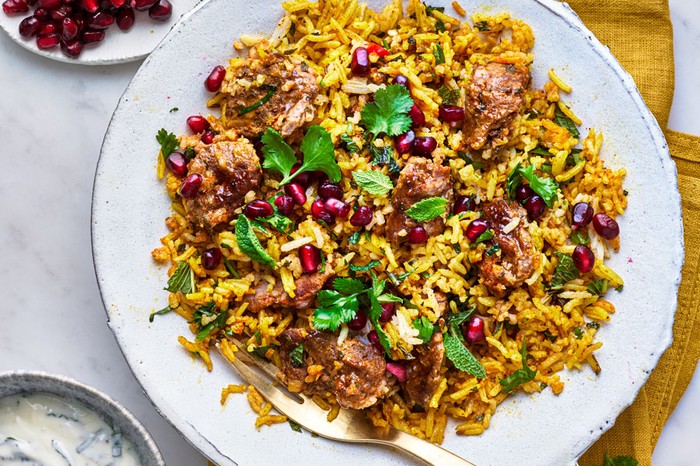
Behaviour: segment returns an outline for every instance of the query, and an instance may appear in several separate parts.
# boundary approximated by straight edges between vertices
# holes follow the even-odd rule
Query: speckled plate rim
[[[592,429],[588,437],[572,445],[572,459],[566,464],[575,464],[578,457],[608,429],[612,426],[618,415],[631,404],[663,353],[671,345],[673,320],[677,306],[677,294],[684,257],[682,213],[675,164],[671,159],[666,141],[658,124],[644,102],[632,78],[608,50],[584,25],[568,4],[551,0],[536,0],[537,4],[553,13],[582,35],[594,51],[620,81],[633,101],[653,140],[663,172],[663,177],[668,186],[669,203],[674,215],[668,229],[671,238],[669,246],[673,269],[667,275],[669,286],[664,291],[668,297],[665,313],[668,317],[663,328],[658,330],[656,342],[641,368],[643,372],[628,399],[610,404],[607,415],[601,418],[598,428]],[[96,172],[93,196],[93,221],[92,226],[93,254],[98,282],[107,313],[108,322],[132,371],[143,387],[157,410],[170,423],[191,443],[206,455],[216,461],[226,461],[237,465],[233,459],[225,455],[186,419],[182,418],[174,407],[154,398],[157,394],[147,391],[147,377],[136,370],[124,347],[121,333],[110,320],[110,299],[106,296],[100,270],[105,265],[97,245],[100,235],[98,223],[100,208],[98,204],[107,196],[100,190],[99,181],[104,149],[104,145]],[[206,5],[202,4],[184,16],[180,24],[164,39],[163,44],[176,34],[179,27],[185,28],[189,19]],[[147,67],[152,58],[148,58],[139,71]],[[121,98],[120,105],[129,93],[130,86]],[[109,128],[105,138],[105,144],[110,136]],[[118,116],[118,106],[113,119]]]
[[[156,443],[150,434],[135,416],[125,407],[105,393],[74,379],[64,376],[41,371],[15,370],[0,372],[0,399],[17,394],[30,393],[48,393],[69,399],[76,400],[93,410],[108,421],[113,427],[118,426],[135,447],[144,466],[165,466],[165,462]]]
[[[140,60],[147,56],[161,41],[170,31],[180,18],[203,0],[173,0],[173,13],[170,19],[162,23],[152,21],[147,18],[149,12],[136,12],[136,21],[129,31],[121,32],[114,23],[107,31],[105,40],[95,46],[86,47],[78,58],[71,58],[65,55],[58,46],[50,50],[42,50],[37,47],[35,38],[25,39],[19,34],[18,29],[20,23],[29,13],[9,16],[0,10],[0,26],[14,42],[26,50],[49,59],[69,64],[84,65],[109,65],[127,63]]]

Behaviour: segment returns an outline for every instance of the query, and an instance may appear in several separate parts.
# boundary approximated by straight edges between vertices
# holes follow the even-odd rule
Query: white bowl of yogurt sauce
[[[132,414],[116,401],[95,389],[67,377],[36,371],[13,371],[0,373],[0,464],[4,466],[166,466],[164,461],[152,437]]]

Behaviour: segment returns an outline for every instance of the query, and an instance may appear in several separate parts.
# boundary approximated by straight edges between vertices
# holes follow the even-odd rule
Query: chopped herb
[[[284,50],[283,54],[286,55],[290,55],[297,51],[297,48],[292,48]]]
[[[609,285],[609,281],[605,279],[598,279],[591,283],[587,286],[587,290],[593,295],[597,295],[599,296],[604,295],[607,291]]]
[[[239,117],[255,110],[263,105],[270,100],[277,90],[276,86],[268,85],[263,85],[259,87],[262,90],[267,91],[265,95],[261,99],[254,103],[249,106],[244,107],[239,110]]]
[[[558,259],[558,263],[555,269],[549,288],[552,290],[557,290],[562,288],[564,284],[578,277],[579,276],[579,272],[574,263],[572,257],[563,253],[557,252],[555,254]]]
[[[580,138],[580,133],[575,124],[569,117],[564,114],[558,106],[555,109],[555,117],[553,120],[554,123],[568,130],[571,135],[572,136],[577,139]]]
[[[442,85],[438,90],[438,94],[443,100],[443,104],[450,105],[455,105],[458,101],[460,97],[460,91],[456,89],[451,89],[444,85]]]
[[[285,234],[289,235],[294,231],[295,225],[293,220],[288,217],[281,214],[276,211],[271,216],[267,217],[259,217],[256,221],[261,222],[268,224],[278,231]],[[275,206],[275,210],[277,210]]]
[[[220,243],[220,248],[225,249],[232,249],[231,246],[226,243],[222,243],[224,242]]]
[[[438,217],[446,212],[446,207],[448,203],[447,199],[440,197],[431,197],[417,202],[405,211],[405,214],[409,217],[419,222],[426,222]]]
[[[552,334],[548,331],[545,331],[544,334],[545,337],[552,343],[556,341],[557,337],[557,336]]]
[[[397,84],[392,84],[383,89],[378,89],[375,94],[374,101],[365,105],[361,111],[361,119],[360,124],[370,133],[376,137],[382,133],[392,136],[397,136],[407,131],[411,127],[412,121],[408,114],[414,103],[409,91],[404,86]]]
[[[609,457],[607,453],[605,455],[605,460],[603,466],[638,466],[638,461],[632,457],[624,456],[620,456],[613,458]]]
[[[533,154],[542,156],[547,157],[552,157],[552,155],[547,148],[546,148],[542,146],[537,146],[536,148],[529,151],[529,154]]]
[[[263,359],[268,359],[266,355],[269,349],[278,350],[280,346],[272,344],[274,345],[270,345],[254,347],[251,352],[259,357]]]
[[[499,245],[498,244],[494,244],[494,245],[488,248],[485,252],[486,255],[490,257],[497,253],[501,249]]]
[[[599,329],[600,325],[599,323],[595,322],[587,322],[586,325],[587,328],[598,329]]]
[[[476,244],[487,241],[493,239],[494,235],[493,231],[489,229],[488,229],[483,233],[475,240],[474,244]]]
[[[296,432],[301,433],[302,431],[301,427],[295,422],[289,418],[288,423],[291,429],[292,430]]]
[[[522,369],[518,369],[511,375],[500,381],[502,388],[501,393],[509,393],[517,387],[533,380],[537,372],[537,371],[528,367],[527,362],[527,352],[525,339],[523,339],[523,343],[521,348],[522,364]]]
[[[340,134],[340,138],[344,145],[348,153],[353,154],[359,153],[360,149],[356,142],[346,133]]]
[[[476,170],[484,169],[485,165],[483,162],[477,162],[475,161],[464,152],[462,151],[458,151],[457,153],[459,157],[465,161],[467,165],[471,165]]]
[[[392,149],[388,146],[376,147],[373,143],[369,143],[369,150],[373,157],[372,165],[386,165],[390,173],[396,173],[400,172],[400,168],[397,163]]]
[[[170,109],[169,112],[169,113],[173,113],[178,111],[179,109],[178,107],[174,107]]]
[[[537,194],[542,197],[548,207],[551,208],[558,197],[557,195],[559,186],[557,182],[551,178],[541,178],[534,173],[534,168],[533,164],[523,169],[519,161],[509,175],[507,179],[506,185],[508,196],[511,201],[515,196],[515,191],[521,183],[521,177],[526,179],[529,183],[530,188]]]
[[[321,257],[321,266],[319,270],[318,271],[319,274],[323,274],[325,272],[326,262],[326,255],[321,251],[320,255]]]
[[[235,278],[239,278],[239,275],[231,263],[228,259],[224,258],[223,260],[225,268],[230,275]]]
[[[482,422],[483,421],[485,416],[482,414],[477,416],[476,416],[475,420],[478,422]]]
[[[421,316],[421,317],[413,321],[412,326],[419,331],[418,337],[425,343],[429,342],[434,332],[435,328],[434,324],[425,316]]]
[[[262,337],[261,333],[259,329],[256,329],[253,335],[258,345],[260,345],[262,341]]]
[[[158,132],[156,136],[156,140],[161,146],[161,154],[164,160],[171,154],[179,147],[179,141],[176,135],[172,133],[167,132],[166,130],[161,128]]]
[[[457,254],[461,253],[461,246],[457,243],[452,243],[452,246],[455,251]]]
[[[176,269],[172,276],[168,279],[166,290],[174,293],[179,291],[185,294],[193,293],[196,289],[194,273],[187,261],[183,261],[178,264]]]
[[[348,241],[349,241],[350,244],[354,245],[358,243],[361,238],[361,232],[359,231],[357,231],[351,235]]]
[[[225,328],[229,310],[227,310],[216,313],[216,304],[212,301],[200,307],[194,311],[193,318],[193,322],[199,323],[200,327],[196,337],[196,341],[200,342],[207,338],[213,331]],[[202,326],[203,317],[207,317],[209,322],[206,325]],[[213,320],[210,318],[216,316]]]
[[[483,32],[490,31],[487,21],[480,21],[476,23],[475,24],[475,28],[476,26],[478,30]]]
[[[445,57],[444,52],[442,47],[439,43],[434,45],[433,51],[433,55],[435,58],[435,64],[437,65],[444,64],[445,62]]]
[[[185,149],[185,158],[188,160],[192,160],[195,156],[195,154],[194,147],[193,147],[190,146]]]
[[[153,322],[156,315],[163,315],[169,313],[173,311],[173,310],[169,305],[164,308],[158,311],[156,311],[152,312],[149,316],[149,322]]]
[[[370,170],[365,171],[356,171],[352,173],[353,178],[359,187],[368,192],[369,194],[381,196],[386,195],[394,187],[390,178],[386,175],[378,171]]]
[[[275,268],[277,265],[276,261],[270,256],[262,246],[252,229],[250,221],[244,214],[239,214],[235,227],[236,240],[239,248],[242,252],[253,260],[262,264],[269,268]]]
[[[583,330],[579,327],[578,327],[574,329],[574,335],[576,339],[581,339],[583,335]]]
[[[293,366],[296,367],[302,367],[304,362],[303,359],[303,355],[304,349],[303,344],[299,344],[290,352],[289,356]]]
[[[439,18],[435,18],[436,22],[435,23],[435,27],[437,32],[444,32],[446,31],[446,27],[444,22],[443,20]]]
[[[618,292],[622,292],[623,288],[623,285],[622,284],[616,287],[615,288],[616,291]]]
[[[352,264],[349,265],[349,269],[355,272],[372,270],[371,269],[380,265],[381,265],[381,262],[377,260],[372,260],[367,264],[363,266],[359,266]]]
[[[543,163],[540,167],[540,171],[541,171],[544,173],[550,173],[550,175],[552,171],[552,167],[551,163]]]
[[[457,313],[456,314],[452,314],[447,318],[446,323],[447,326],[459,326],[468,320],[475,311],[475,307],[469,307],[464,310]]]
[[[583,244],[587,246],[590,242],[590,238],[586,230],[577,229],[579,230],[572,230],[570,237],[572,244],[577,245]]]
[[[393,273],[389,272],[388,275],[389,279],[394,286],[398,286],[401,283],[409,276],[411,272],[405,272],[397,275]]]
[[[437,7],[425,4],[426,3],[423,3],[425,7],[425,11],[427,15],[431,15],[433,11],[438,11],[442,13],[444,13],[445,9],[444,7]]]

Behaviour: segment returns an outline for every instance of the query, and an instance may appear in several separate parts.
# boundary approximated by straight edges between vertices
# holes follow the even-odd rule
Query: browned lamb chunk
[[[444,356],[444,347],[442,333],[437,330],[433,335],[429,343],[416,348],[417,355],[415,359],[408,361],[405,366],[407,375],[406,381],[401,384],[408,405],[412,407],[416,405],[427,408],[431,399],[438,387],[442,378],[440,371]]]
[[[244,297],[243,302],[249,302],[248,311],[255,312],[272,306],[289,307],[301,310],[310,308],[314,304],[316,296],[333,272],[332,267],[326,266],[324,273],[316,273],[303,275],[295,281],[296,286],[295,297],[291,298],[285,291],[281,280],[277,280],[271,290],[268,290],[270,284],[266,281],[261,281],[254,289],[255,293]]]

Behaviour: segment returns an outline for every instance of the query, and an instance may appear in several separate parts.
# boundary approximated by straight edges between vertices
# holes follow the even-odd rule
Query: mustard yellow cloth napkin
[[[662,357],[657,367],[633,404],[621,414],[612,428],[601,437],[580,460],[580,466],[601,466],[606,452],[613,456],[633,456],[643,465],[651,465],[651,456],[664,424],[684,392],[693,375],[700,353],[700,333],[699,302],[695,295],[700,283],[700,232],[691,227],[700,224],[700,137],[667,130],[666,135],[673,158],[677,165],[684,220],[686,257],[674,327],[674,342]],[[662,128],[666,128],[674,91],[674,69],[672,28],[667,0],[568,0],[572,7],[603,44],[607,45],[625,68],[634,78],[646,102]]]

